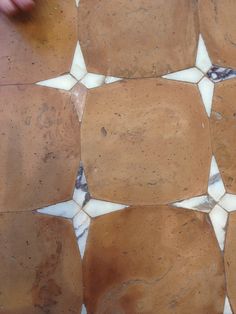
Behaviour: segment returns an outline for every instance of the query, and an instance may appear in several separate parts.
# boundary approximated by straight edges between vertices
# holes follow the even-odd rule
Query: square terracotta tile
[[[208,178],[210,169],[211,153],[209,121],[198,90],[196,85],[160,79],[139,79],[120,82],[90,90],[88,93],[82,125],[82,158],[90,193],[95,198],[123,204],[163,204],[207,193]]]
[[[82,276],[81,261],[71,222],[58,218],[45,216],[37,214],[24,212],[25,213],[8,213],[0,214],[0,248],[1,252],[0,265],[0,313],[9,314],[35,314],[48,313],[53,314],[66,313],[80,313],[82,302]]]
[[[0,122],[1,126],[0,139],[1,148],[0,153],[0,212],[28,210],[35,209],[66,200],[71,199],[73,193],[76,176],[80,161],[80,126],[78,116],[75,108],[71,101],[71,97],[69,93],[57,90],[39,86],[27,85],[20,85],[18,86],[10,86],[0,87],[1,98],[0,101]]]
[[[150,207],[134,207],[96,218],[92,221],[89,232],[87,246],[83,262],[83,272],[85,292],[85,303],[88,314],[95,313],[99,314],[112,313],[148,313],[152,314],[156,313],[167,314],[173,313],[180,314],[217,314],[223,312],[225,293],[225,282],[223,260],[211,225],[206,214],[182,209],[177,210],[167,206],[154,206]]]
[[[171,72],[191,67],[195,64],[197,43],[199,34],[197,7],[197,0],[151,0],[147,1],[143,0],[130,1],[124,0],[114,2],[106,0],[99,1],[89,0],[80,0],[78,21],[79,29],[79,40],[81,45],[88,71],[90,72],[128,78],[135,77],[156,77]]]
[[[28,15],[15,17],[10,19],[0,14],[0,85],[7,84],[13,84],[32,83],[48,79],[59,75],[69,71],[71,66],[72,60],[76,45],[77,39],[77,10],[75,4],[75,0],[40,0],[36,2],[36,6],[32,13]]]

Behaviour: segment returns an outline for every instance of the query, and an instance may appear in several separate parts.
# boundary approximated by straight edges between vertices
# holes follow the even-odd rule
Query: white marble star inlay
[[[89,227],[92,219],[96,217],[127,208],[128,206],[90,198],[90,196],[87,190],[87,184],[84,172],[82,167],[80,167],[79,175],[77,181],[78,186],[74,189],[73,199],[66,202],[59,203],[54,205],[39,209],[38,210],[39,213],[67,218],[72,220],[80,252],[81,258],[83,258],[86,246],[87,236],[88,238]]]
[[[209,215],[214,229],[215,233],[217,239],[221,250],[223,251],[224,249],[225,238],[227,221],[228,219],[228,214],[221,206],[217,205],[211,210],[211,211]]]
[[[215,157],[213,156],[212,158],[210,172],[208,186],[208,194],[217,202],[219,202],[226,192],[222,178],[220,174],[220,173]]]
[[[77,8],[79,5],[80,0],[75,0]]]
[[[73,76],[69,74],[66,74],[61,76],[47,80],[36,83],[38,85],[44,86],[47,87],[56,88],[68,91],[72,89],[75,85],[77,82],[77,81]]]
[[[236,195],[225,194],[226,192],[224,185],[215,157],[213,156],[212,158],[209,177],[208,184],[208,194],[200,196],[174,203],[173,206],[178,207],[186,208],[203,212],[208,213],[217,239],[221,250],[223,251],[225,242],[226,230],[227,223],[228,219],[228,212],[236,209]]]
[[[79,212],[80,208],[77,203],[73,200],[70,200],[70,201],[58,203],[58,204],[53,205],[39,209],[37,211],[42,214],[45,214],[54,216],[58,216],[71,219]]]
[[[93,88],[98,87],[104,84],[110,84],[122,80],[121,78],[109,76],[102,75],[94,73],[88,73],[83,55],[79,41],[78,40],[75,50],[74,56],[71,67],[70,71],[71,72],[61,76],[36,83],[38,85],[54,88],[65,90],[71,90],[75,85],[75,84],[79,82],[89,89]],[[76,5],[79,6],[79,0]]]
[[[86,246],[86,243],[88,235],[89,228],[91,220],[91,218],[82,210],[80,210],[78,214],[73,218],[73,224],[77,240],[80,252],[81,258],[83,258]]]
[[[211,113],[212,102],[214,90],[214,84],[206,75],[209,70],[212,66],[207,50],[203,39],[200,33],[196,57],[195,67],[183,70],[168,74],[163,76],[165,79],[181,81],[190,83],[194,83],[198,84],[199,91],[206,111],[209,117]]]
[[[225,298],[224,310],[223,314],[233,314],[229,301],[228,297]]]
[[[227,192],[221,199],[220,198],[219,205],[223,207],[226,211],[231,212],[236,210],[236,195],[232,194],[229,194]]]
[[[82,307],[81,314],[87,314],[87,311],[85,305],[83,303]],[[227,313],[226,312],[226,314],[227,314]]]

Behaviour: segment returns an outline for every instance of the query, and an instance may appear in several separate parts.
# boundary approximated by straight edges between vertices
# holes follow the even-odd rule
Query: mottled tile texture
[[[0,313],[9,314],[40,314],[44,313],[57,314],[80,313],[82,302],[82,277],[80,256],[71,222],[59,218],[49,217],[31,213],[9,213],[5,214],[0,214],[0,248],[1,252],[0,265]]]
[[[0,123],[1,127],[0,138],[0,143],[1,147],[0,154],[0,212],[27,210],[35,209],[66,200],[71,198],[73,192],[76,176],[80,161],[80,128],[79,121],[76,110],[70,101],[70,94],[66,92],[39,86],[27,85],[0,87]]]
[[[151,204],[166,203],[206,193],[211,156],[209,126],[208,119],[197,88],[193,85],[160,79],[139,79],[116,83],[89,91],[82,123],[82,158],[91,195],[95,198],[108,200],[114,202],[128,204]]]
[[[209,1],[203,0],[199,0],[200,33],[201,32],[211,59],[212,63],[222,66],[236,68],[236,20],[235,16],[236,8],[236,1],[232,0],[216,1],[218,0]]]
[[[216,158],[226,189],[228,193],[236,193],[236,144],[235,140],[236,136],[236,131],[235,127],[236,121],[236,79],[234,79],[219,83],[215,86],[215,91],[213,101],[212,113],[211,118],[211,128],[213,148],[213,152]]]
[[[37,0],[36,7],[33,12],[28,15],[15,17],[10,19],[0,14],[0,84],[32,83],[48,79],[59,75],[69,71],[76,44],[77,39],[76,22],[77,12],[74,0]]]
[[[218,314],[223,312],[225,292],[225,285],[223,261],[212,227],[209,222],[206,214],[181,209],[177,210],[167,206],[154,206],[152,207],[134,207],[97,218],[92,222],[83,264],[83,272],[85,288],[85,303],[89,314],[94,313],[98,314],[117,313],[155,313],[168,314],[172,313],[181,314]]]
[[[79,38],[82,49],[89,72],[129,78],[134,77],[154,77],[186,68],[192,67],[195,63],[196,50],[199,30],[198,26],[197,7],[197,1],[193,0],[180,0],[176,1],[170,0],[140,0],[132,1],[122,0],[114,2],[107,0],[80,0],[78,21],[79,29]]]
[[[227,230],[227,234],[225,248],[225,265],[227,284],[227,290],[229,298],[232,308],[233,311],[236,312],[236,280],[235,276],[236,266],[236,258],[235,254],[236,246],[236,212],[232,213],[230,213],[228,225]]]

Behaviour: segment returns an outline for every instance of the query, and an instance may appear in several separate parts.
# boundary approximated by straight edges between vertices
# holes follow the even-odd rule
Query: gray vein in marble
[[[220,67],[216,65],[213,65],[209,71],[207,73],[208,78],[212,80],[212,81],[216,83],[221,81],[231,79],[236,77],[236,70],[230,68],[226,68]]]
[[[89,216],[82,210],[73,218],[73,224],[77,240],[81,256],[81,258],[83,258],[86,246],[87,238],[89,230],[89,228],[91,220]]]
[[[84,172],[83,165],[81,164],[79,169],[75,185],[75,189],[78,190],[82,190],[80,191],[84,192],[84,198],[82,206],[83,207],[88,203],[91,198],[90,194],[88,190],[88,187]]]

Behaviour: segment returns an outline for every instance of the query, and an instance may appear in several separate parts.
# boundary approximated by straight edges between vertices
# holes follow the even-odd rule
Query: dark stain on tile
[[[61,258],[62,246],[62,242],[57,242],[56,251],[48,257],[43,257],[46,259],[40,265],[36,267],[35,281],[33,285],[32,291],[33,303],[35,307],[39,307],[46,313],[51,308],[58,303],[57,299],[62,294],[60,286],[57,284],[53,278],[54,276]]]
[[[0,264],[0,313],[9,314],[57,314],[80,313],[82,302],[82,277],[81,260],[72,225],[69,221],[61,218],[53,217],[27,212],[19,213],[5,213],[0,216],[0,249],[1,253]]]

